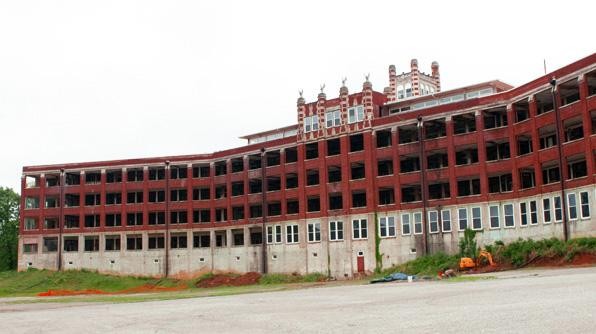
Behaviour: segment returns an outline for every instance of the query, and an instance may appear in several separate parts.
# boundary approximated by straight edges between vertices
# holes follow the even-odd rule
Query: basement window
[[[341,153],[341,148],[340,139],[338,138],[333,138],[335,139],[331,139],[327,140],[327,156],[331,156],[338,155]]]
[[[364,150],[364,142],[363,135],[361,134],[357,134],[349,136],[350,152],[353,152],[360,151]]]
[[[377,148],[388,147],[392,145],[392,134],[390,129],[386,129],[388,130],[380,130],[376,132],[376,142]]]
[[[393,164],[392,160],[379,160],[377,163],[377,170],[378,176],[382,176],[391,175],[393,174]]]
[[[331,183],[340,182],[341,180],[341,166],[328,166],[328,182]]]
[[[127,235],[126,243],[127,247],[126,249],[129,250],[141,250],[143,249],[142,242],[142,235]]]
[[[240,158],[235,158],[231,159],[231,172],[234,173],[242,172],[244,169],[244,160],[241,156]]]
[[[329,195],[329,210],[339,210],[343,208],[343,202],[342,193],[332,193],[330,194]]]
[[[379,190],[379,204],[382,205],[394,204],[395,202],[394,188],[382,188],[380,189]]]
[[[285,148],[284,151],[285,159],[285,163],[293,163],[297,162],[297,151],[296,147],[292,147],[290,148]]]
[[[367,203],[366,198],[366,192],[363,190],[359,190],[357,191],[353,191],[352,194],[352,206],[353,208],[366,207]]]
[[[87,252],[98,252],[99,250],[99,236],[85,236],[84,239],[84,251]]]
[[[314,143],[306,144],[305,147],[305,151],[306,159],[313,159],[318,158],[318,143],[316,142]]]
[[[488,179],[489,193],[499,193],[508,192],[512,191],[512,173],[506,174],[493,176],[489,176]]]
[[[475,116],[472,112],[468,114],[458,115],[452,117],[452,121],[454,129],[454,134],[463,134],[477,131],[476,130],[476,125]]]

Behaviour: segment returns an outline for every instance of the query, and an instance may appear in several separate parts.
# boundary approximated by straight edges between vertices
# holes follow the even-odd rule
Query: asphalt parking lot
[[[229,333],[248,332],[253,333],[290,332],[340,333],[351,332],[467,333],[474,332],[493,333],[500,332],[548,333],[552,332],[581,333],[593,332],[596,325],[596,267],[577,268],[524,270],[498,273],[495,279],[459,282],[434,282],[390,283],[370,285],[348,285],[264,293],[123,304],[7,304],[7,300],[0,301],[0,322],[3,333],[148,333]]]

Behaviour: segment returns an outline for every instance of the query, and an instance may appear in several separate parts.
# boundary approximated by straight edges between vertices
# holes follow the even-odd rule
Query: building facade
[[[416,60],[411,62],[411,72],[397,76],[394,65],[389,67],[389,85],[382,93],[375,91],[367,78],[359,92],[350,93],[343,84],[337,97],[328,100],[322,89],[315,102],[307,103],[301,95],[296,103],[298,124],[244,137],[248,142],[247,146],[207,154],[23,167],[19,253],[19,270],[30,267],[53,269],[91,269],[110,273],[159,276],[170,275],[196,275],[209,271],[305,273],[320,272],[339,279],[405,262],[427,252],[457,252],[457,243],[465,228],[476,229],[479,245],[501,240],[506,242],[522,238],[566,238],[596,235],[594,167],[596,140],[596,53],[519,87],[493,81],[441,92],[437,62],[433,63],[431,76],[418,72]]]

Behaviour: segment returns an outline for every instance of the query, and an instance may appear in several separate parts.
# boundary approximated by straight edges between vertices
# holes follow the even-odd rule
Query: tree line
[[[10,188],[0,187],[0,271],[15,270],[17,269],[18,235],[19,227],[19,212],[20,196]]]

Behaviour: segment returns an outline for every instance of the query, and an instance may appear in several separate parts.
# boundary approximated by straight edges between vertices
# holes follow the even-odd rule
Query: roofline
[[[297,127],[299,125],[297,124],[293,124],[295,125],[291,125],[283,127],[265,131],[246,135],[239,137],[241,139],[246,139],[246,140],[265,135],[275,133],[280,131],[291,130]]]

